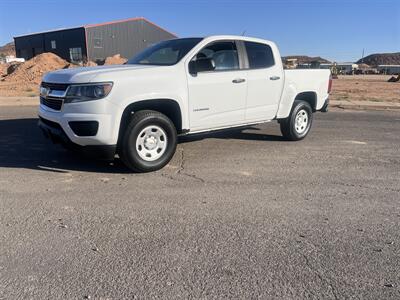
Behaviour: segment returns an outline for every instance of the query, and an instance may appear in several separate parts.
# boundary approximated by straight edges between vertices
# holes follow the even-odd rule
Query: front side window
[[[146,49],[128,61],[127,64],[155,65],[173,65],[177,63],[194,47],[203,39],[199,38],[182,38],[184,39],[179,39],[164,41],[150,47]]]
[[[235,70],[239,69],[239,65],[238,52],[236,47],[236,43],[233,41],[222,41],[220,42],[215,42],[208,45],[204,48],[195,56],[194,60],[211,60],[214,67],[214,71],[218,71]]]
[[[245,41],[245,45],[248,57],[249,65],[250,69],[267,68],[272,66],[275,64],[273,54],[271,47],[265,44],[258,43]]]

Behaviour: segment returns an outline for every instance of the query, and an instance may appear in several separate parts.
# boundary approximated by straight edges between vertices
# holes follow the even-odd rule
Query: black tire
[[[305,138],[309,132],[311,128],[313,119],[313,112],[311,107],[309,103],[305,101],[299,100],[295,100],[289,117],[285,119],[280,121],[280,127],[282,135],[287,139],[292,141],[296,141],[301,140]],[[300,126],[296,123],[296,119],[298,116],[299,112],[304,113],[303,120],[307,119],[307,123],[304,127]]]
[[[175,153],[177,142],[177,134],[175,126],[169,118],[163,114],[156,111],[146,110],[134,112],[133,116],[122,135],[119,151],[119,155],[121,159],[127,167],[136,172],[149,172],[158,170],[164,167],[171,159]],[[166,146],[162,156],[153,161],[147,161],[141,157],[139,149],[137,149],[136,144],[139,135],[144,129],[150,126],[156,126],[162,129],[166,136]],[[138,148],[142,148],[140,145]]]

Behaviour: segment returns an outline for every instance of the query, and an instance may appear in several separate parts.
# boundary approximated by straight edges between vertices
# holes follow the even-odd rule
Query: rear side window
[[[273,54],[271,47],[265,44],[258,43],[245,41],[245,45],[248,57],[249,65],[250,69],[267,68],[272,66],[275,64]]]

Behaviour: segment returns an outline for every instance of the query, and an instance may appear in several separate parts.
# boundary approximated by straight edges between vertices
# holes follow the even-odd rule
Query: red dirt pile
[[[56,55],[52,53],[43,53],[25,62],[20,64],[10,73],[4,79],[5,82],[13,83],[22,82],[26,82],[38,84],[40,83],[44,74],[48,72],[63,68],[68,67],[69,63]]]
[[[104,65],[108,65],[123,64],[127,61],[127,59],[123,57],[119,54],[117,54],[111,57],[107,57],[105,60]]]
[[[0,78],[3,76],[7,75],[7,71],[8,65],[6,64],[0,64]]]
[[[83,65],[86,67],[90,67],[97,66],[97,64],[96,63],[92,61],[89,61],[85,64]]]

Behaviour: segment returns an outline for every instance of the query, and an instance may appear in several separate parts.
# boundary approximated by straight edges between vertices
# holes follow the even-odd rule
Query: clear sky
[[[96,0],[0,0],[0,46],[12,40],[13,36],[65,27],[71,27],[140,16],[144,17],[182,37],[191,36],[204,36],[214,34],[242,34],[274,40],[281,49],[282,55],[305,55],[318,56],[337,61],[353,61],[360,58],[364,48],[366,53],[400,52],[400,0],[263,0],[202,0],[172,1]]]

